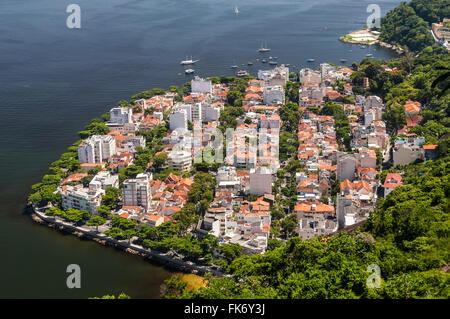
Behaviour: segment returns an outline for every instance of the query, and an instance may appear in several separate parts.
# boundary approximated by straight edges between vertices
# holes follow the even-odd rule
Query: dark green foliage
[[[399,45],[412,51],[419,52],[423,50],[424,48],[433,44],[433,38],[429,31],[430,27],[429,23],[428,23],[416,14],[415,10],[407,3],[402,3],[401,5],[388,13],[381,21],[381,33],[380,40],[385,42]],[[433,2],[429,0],[428,3]]]
[[[131,99],[131,103],[133,103],[137,100],[142,99],[148,99],[156,95],[162,95],[166,93],[164,89],[155,88],[150,90],[142,92],[132,96]]]

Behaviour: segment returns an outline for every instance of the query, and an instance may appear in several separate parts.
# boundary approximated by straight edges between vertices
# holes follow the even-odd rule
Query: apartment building
[[[143,207],[147,210],[150,204],[151,194],[151,190],[149,182],[149,174],[140,173],[133,179],[128,179],[124,181],[123,186],[123,193],[122,191],[123,199],[123,206],[139,206]]]
[[[115,107],[117,108],[112,108],[110,111],[110,122],[119,124],[132,123],[132,109],[128,107]]]
[[[83,187],[82,185],[70,186],[62,186],[60,190],[62,200],[61,204],[63,209],[66,210],[70,208],[88,211],[91,215],[91,216],[95,216],[97,213],[97,208],[101,205],[101,201],[102,197],[106,192],[101,188],[101,184],[99,182],[95,182],[90,184],[88,188]]]
[[[83,141],[78,147],[78,160],[82,163],[100,163],[107,162],[112,156],[116,154],[116,142],[114,137],[110,135],[93,135],[88,139]]]
[[[176,150],[174,149],[169,153],[168,158],[168,167],[174,169],[174,170],[183,172],[184,171],[189,171],[192,167],[192,156],[191,152],[180,150]]]

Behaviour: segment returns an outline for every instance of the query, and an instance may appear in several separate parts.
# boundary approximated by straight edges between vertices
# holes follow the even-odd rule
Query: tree
[[[294,213],[289,215],[281,221],[282,234],[286,237],[288,238],[294,236],[297,232],[298,222],[298,218],[296,213]]]
[[[187,285],[187,283],[181,280],[181,275],[173,275],[168,279],[164,281],[164,285],[162,289],[162,297],[168,299],[172,299],[179,298],[185,293]]]
[[[94,217],[93,217],[87,221],[86,225],[91,226],[96,226],[96,230],[98,233],[98,227],[102,225],[106,222],[106,219],[100,216],[96,216]]]
[[[85,210],[81,210],[70,208],[69,208],[62,217],[67,220],[72,222],[76,224],[78,224],[81,222],[90,218],[90,216],[89,212]]]
[[[30,194],[28,198],[28,201],[35,205],[37,205],[41,203],[42,201],[42,197],[39,192],[31,194]]]
[[[108,126],[107,126],[103,123],[98,123],[94,122],[96,123],[92,123],[87,126],[86,125],[86,130],[90,132],[90,135],[105,135],[110,132],[110,130]]]
[[[102,205],[104,205],[110,208],[111,209],[112,208],[119,202],[122,192],[120,189],[113,187],[107,187],[105,190],[105,194],[102,199]]]
[[[154,157],[153,166],[157,169],[158,169],[167,164],[167,160],[168,158],[167,154],[163,153],[162,153],[160,154],[159,154]]]
[[[105,234],[110,237],[116,239],[122,239],[123,234],[123,230],[117,227],[114,227],[109,230],[105,231]]]
[[[230,263],[235,259],[241,255],[243,250],[243,247],[238,244],[221,244],[223,245],[219,246],[218,251],[223,255],[226,260]]]
[[[448,67],[436,67],[437,70],[444,70],[445,72],[436,78],[431,85],[432,90],[433,89],[442,83],[444,86],[442,90],[439,94],[438,96],[441,97],[450,89],[450,80],[449,82],[450,76],[450,68]]]
[[[111,212],[111,207],[105,205],[101,205],[97,208],[97,212],[101,215],[100,216],[104,218],[108,218],[110,216]]]
[[[402,128],[406,125],[406,115],[404,106],[394,101],[389,105],[388,105],[385,113],[383,113],[382,118],[386,123],[387,130],[391,132],[391,135],[397,135],[398,130]]]
[[[135,236],[137,235],[135,234],[137,234],[135,229],[125,229],[127,230],[123,231],[122,236],[124,239],[128,239],[128,243],[130,244],[131,242],[131,238]]]

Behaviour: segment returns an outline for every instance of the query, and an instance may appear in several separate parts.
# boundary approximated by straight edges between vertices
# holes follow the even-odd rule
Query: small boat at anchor
[[[243,77],[248,75],[250,74],[246,71],[244,70],[240,70],[235,74],[239,77]]]
[[[193,60],[192,57],[192,55],[190,59],[187,58],[189,57],[186,57],[186,60],[181,61],[180,64],[183,65],[190,65],[194,64],[200,60]]]
[[[191,74],[195,72],[195,70],[193,69],[186,69],[185,72],[187,74]]]
[[[268,52],[272,49],[268,48],[267,47],[267,42],[264,46],[262,45],[261,44],[261,48],[258,49],[258,52]]]

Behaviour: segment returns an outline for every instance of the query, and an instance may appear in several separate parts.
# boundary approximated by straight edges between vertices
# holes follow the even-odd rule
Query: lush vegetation
[[[351,130],[349,125],[349,121],[343,109],[342,105],[333,103],[328,101],[321,110],[319,114],[333,116],[336,133],[336,139],[340,145],[345,146],[346,150],[350,150],[351,134]]]
[[[380,39],[381,41],[397,45],[411,51],[416,52],[435,50],[443,50],[434,44],[433,36],[430,33],[431,23],[436,23],[440,21],[444,18],[450,16],[450,4],[448,0],[414,0],[407,3],[403,3],[399,6],[387,14],[381,21],[381,34]]]

